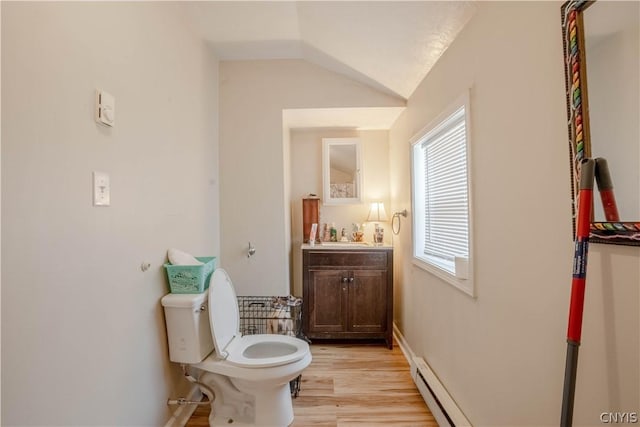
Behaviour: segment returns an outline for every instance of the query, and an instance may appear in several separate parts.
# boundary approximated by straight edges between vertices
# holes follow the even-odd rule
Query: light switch
[[[109,175],[105,173],[93,171],[93,206],[110,206],[110,190]]]
[[[96,90],[96,121],[99,123],[104,124],[108,126],[114,126],[115,116],[115,98],[110,94],[104,91],[100,90]]]

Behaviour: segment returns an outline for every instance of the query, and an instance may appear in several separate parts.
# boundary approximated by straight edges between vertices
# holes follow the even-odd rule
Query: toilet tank
[[[200,294],[167,294],[160,300],[164,309],[170,358],[172,362],[188,364],[197,363],[203,360],[214,349],[208,314],[208,291]]]

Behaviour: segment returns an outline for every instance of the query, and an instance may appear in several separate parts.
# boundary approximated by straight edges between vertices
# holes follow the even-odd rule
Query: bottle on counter
[[[322,241],[326,242],[330,241],[331,238],[330,231],[329,227],[327,223],[325,223],[323,229]]]

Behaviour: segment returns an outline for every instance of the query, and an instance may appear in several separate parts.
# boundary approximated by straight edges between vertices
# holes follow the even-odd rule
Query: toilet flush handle
[[[200,313],[206,311],[206,307],[207,306],[203,305],[201,307],[195,310],[195,313]]]

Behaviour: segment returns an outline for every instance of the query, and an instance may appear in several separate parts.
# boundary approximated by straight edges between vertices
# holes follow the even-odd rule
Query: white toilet
[[[171,361],[182,364],[187,364],[204,371],[199,380],[214,390],[216,396],[208,396],[213,401],[209,426],[225,425],[286,427],[293,422],[293,410],[289,382],[298,376],[311,363],[311,354],[308,344],[303,340],[285,335],[265,334],[241,336],[239,329],[239,311],[235,292],[228,274],[222,269],[216,269],[212,276],[208,292],[201,294],[168,294],[161,299],[165,314],[170,356]]]

